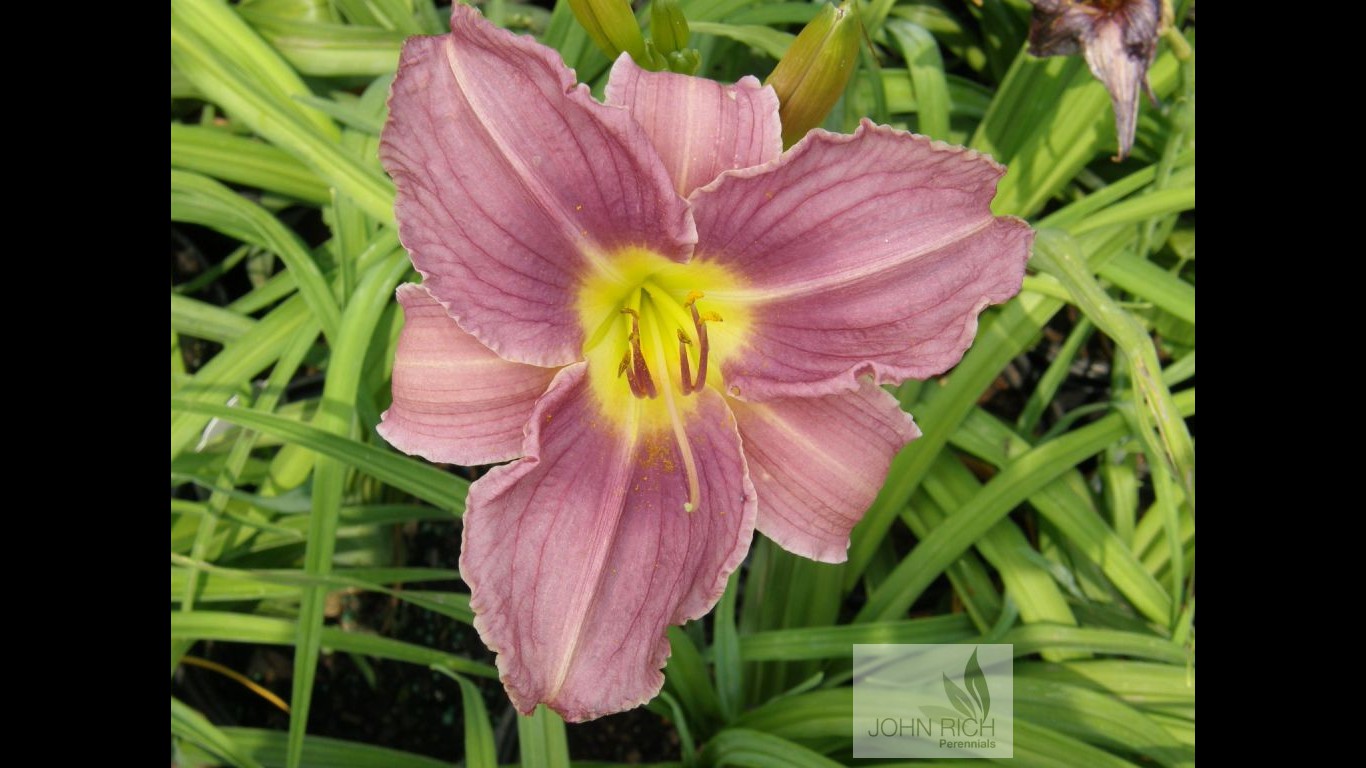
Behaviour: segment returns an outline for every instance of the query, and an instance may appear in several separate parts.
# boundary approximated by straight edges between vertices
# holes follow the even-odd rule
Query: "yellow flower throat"
[[[725,393],[721,364],[739,349],[748,325],[748,311],[739,303],[729,299],[742,285],[728,269],[704,261],[681,264],[644,249],[630,248],[593,261],[599,266],[580,286],[577,308],[585,339],[583,348],[592,390],[603,417],[637,441],[671,437],[676,444],[688,478],[689,500],[683,507],[689,512],[697,508],[699,492],[695,457],[687,436],[686,423],[698,406],[697,394],[709,388]]]
[[[667,325],[674,306],[668,297],[659,298],[660,289],[647,283],[635,296],[631,306],[623,307],[620,312],[631,316],[631,327],[627,340],[630,348],[624,353],[617,372],[618,377],[625,375],[633,395],[639,398],[654,398],[658,396],[658,389],[649,370],[649,361],[644,357],[640,335],[640,312],[634,307],[651,308],[658,307],[663,314],[657,317]],[[679,345],[679,385],[682,396],[699,391],[706,384],[709,346],[708,322],[719,322],[723,319],[715,312],[699,313],[695,302],[706,295],[698,291],[691,291],[682,304],[691,314],[691,319],[698,341],[696,351],[697,361],[697,376],[692,376],[690,348],[694,345],[693,337],[681,328],[676,331]],[[663,347],[657,336],[655,340],[659,347]]]

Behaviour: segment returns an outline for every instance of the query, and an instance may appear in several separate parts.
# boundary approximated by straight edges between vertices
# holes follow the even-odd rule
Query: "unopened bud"
[[[776,92],[780,105],[780,116],[784,146],[791,146],[811,129],[820,125],[843,93],[853,72],[861,37],[861,24],[851,0],[847,0],[837,8],[829,3],[799,34],[766,81]]]
[[[628,52],[639,66],[647,66],[648,59],[644,38],[628,0],[568,0],[571,10],[594,42],[609,58],[614,60],[623,51]]]
[[[695,75],[700,65],[700,55],[696,49],[687,49],[682,51],[678,51],[667,54],[666,59],[669,71],[687,75]]]
[[[666,55],[671,53],[684,51],[687,47],[690,35],[689,25],[677,0],[654,0],[651,5],[650,15],[651,19],[651,37],[657,50]]]

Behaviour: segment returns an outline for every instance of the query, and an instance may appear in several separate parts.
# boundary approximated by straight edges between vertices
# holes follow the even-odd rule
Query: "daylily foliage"
[[[490,471],[469,489],[460,565],[482,639],[497,653],[500,676],[519,711],[544,702],[573,722],[637,706],[658,694],[669,649],[665,629],[709,612],[758,530],[794,553],[829,563],[844,560],[850,531],[880,489],[892,456],[919,431],[880,384],[939,374],[956,363],[973,339],[980,310],[1019,291],[1032,234],[1023,221],[991,215],[990,203],[1003,168],[983,155],[864,121],[852,136],[816,130],[783,153],[777,96],[750,76],[732,85],[640,68],[625,54],[614,63],[604,104],[595,101],[553,50],[493,27],[467,6],[454,5],[451,35],[409,39],[394,84],[380,155],[397,186],[399,232],[425,282],[398,290],[406,317],[394,369],[394,400],[379,429],[395,447],[437,461],[473,465],[515,460]]]

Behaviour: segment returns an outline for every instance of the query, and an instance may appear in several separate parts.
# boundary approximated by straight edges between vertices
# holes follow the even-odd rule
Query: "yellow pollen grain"
[[[673,458],[671,444],[663,435],[647,439],[643,461],[644,466],[656,468],[666,473],[673,473],[676,469]]]

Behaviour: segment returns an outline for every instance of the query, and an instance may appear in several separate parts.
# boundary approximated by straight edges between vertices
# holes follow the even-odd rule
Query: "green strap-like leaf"
[[[329,339],[334,342],[340,319],[340,311],[321,270],[297,235],[264,209],[209,178],[190,172],[171,170],[171,217],[173,221],[183,221],[205,225],[236,238],[262,247],[280,256],[313,315],[318,320]]]
[[[558,715],[543,705],[538,705],[531,716],[516,716],[518,739],[521,751],[521,762],[523,766],[536,766],[540,768],[570,768],[571,764],[566,738],[564,722]]]
[[[469,481],[440,470],[430,464],[347,438],[328,433],[306,424],[276,415],[171,398],[171,410],[211,416],[271,435],[344,462],[382,481],[457,515],[463,515],[465,494]]]
[[[699,764],[706,766],[745,766],[751,768],[841,768],[841,764],[798,744],[763,732],[739,728],[732,728],[720,732],[707,742],[706,746],[699,755]]]
[[[298,631],[296,622],[285,619],[230,612],[197,611],[189,613],[172,612],[170,620],[170,634],[173,639],[201,640],[205,639],[284,646],[292,646],[296,643]],[[321,627],[320,640],[323,647],[425,666],[440,665],[461,673],[496,679],[497,671],[491,666],[435,649],[369,634],[345,631],[336,627]]]
[[[923,28],[902,19],[896,19],[888,22],[885,28],[902,52],[913,88],[916,102],[917,132],[946,142],[949,138],[949,118],[951,110],[949,91],[938,43],[932,35]]]
[[[261,764],[251,757],[249,750],[244,749],[230,737],[214,726],[202,714],[175,698],[171,696],[171,731],[173,735],[190,741],[202,749],[238,768],[261,768]]]
[[[450,763],[419,755],[357,742],[310,735],[305,741],[300,768],[452,768]],[[286,732],[252,728],[228,727],[221,730],[230,738],[266,766],[273,768],[284,764],[287,750],[287,737]]]
[[[480,691],[469,679],[440,666],[434,666],[433,670],[450,677],[457,682],[461,690],[465,731],[464,753],[466,768],[497,768],[497,757],[493,731],[489,721],[488,714]]]
[[[394,289],[409,265],[402,259],[392,259],[376,265],[367,272],[348,302],[333,345],[332,357],[323,391],[323,403],[314,420],[319,430],[343,437],[352,431],[361,372],[381,311],[391,302]],[[290,733],[288,768],[297,768],[302,752],[321,642],[327,589],[321,586],[303,587],[300,603],[291,700]],[[305,548],[304,569],[310,576],[325,577],[330,573],[336,541],[336,530],[344,493],[347,464],[336,458],[324,456],[317,459],[313,479],[312,504]]]

